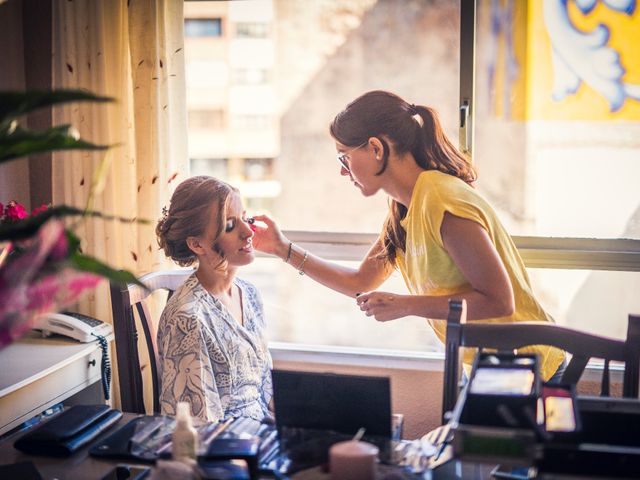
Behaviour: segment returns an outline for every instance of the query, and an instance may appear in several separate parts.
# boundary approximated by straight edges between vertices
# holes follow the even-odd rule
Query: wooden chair
[[[112,283],[110,287],[120,392],[122,411],[145,414],[142,376],[138,346],[138,335],[134,310],[136,311],[144,333],[144,339],[150,362],[153,398],[153,412],[158,414],[160,410],[159,399],[159,380],[158,376],[156,339],[158,319],[152,319],[147,303],[151,294],[160,289],[169,291],[169,297],[193,272],[193,270],[169,270],[149,273],[139,278],[142,283],[147,286],[147,290],[135,284],[129,284],[125,286]]]
[[[458,396],[460,374],[459,347],[485,348],[500,351],[509,351],[531,345],[550,345],[566,351],[572,355],[571,359],[562,377],[562,382],[577,384],[590,358],[599,358],[604,360],[604,368],[601,385],[601,396],[609,396],[609,364],[611,360],[625,362],[622,393],[624,397],[637,398],[639,390],[640,350],[640,315],[629,315],[626,340],[619,340],[595,335],[545,322],[528,322],[504,324],[485,324],[473,322],[466,323],[466,302],[462,300],[450,300],[446,334],[442,413],[444,423],[455,405]]]

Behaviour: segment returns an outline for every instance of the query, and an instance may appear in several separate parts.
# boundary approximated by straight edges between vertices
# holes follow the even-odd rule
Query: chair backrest
[[[123,411],[144,414],[145,410],[142,374],[138,346],[138,335],[134,312],[134,308],[138,313],[138,317],[144,333],[144,339],[150,362],[153,398],[153,412],[158,414],[160,410],[159,399],[159,381],[157,367],[157,352],[156,343],[157,323],[158,319],[152,320],[147,302],[152,293],[160,289],[167,290],[170,295],[192,274],[194,270],[169,270],[149,273],[139,278],[140,282],[146,286],[147,290],[136,284],[128,284],[124,286],[112,283],[110,287],[118,371],[121,405]]]
[[[613,339],[592,334],[546,322],[524,322],[504,324],[486,324],[475,322],[466,323],[466,300],[450,300],[446,334],[442,414],[444,422],[455,405],[458,396],[461,365],[459,347],[485,348],[500,351],[510,351],[530,345],[550,345],[566,351],[572,355],[571,359],[562,377],[562,383],[577,384],[590,358],[604,359],[604,368],[601,385],[601,396],[609,396],[609,361],[625,362],[622,393],[624,397],[637,398],[639,389],[640,355],[640,315],[629,315],[626,340]]]

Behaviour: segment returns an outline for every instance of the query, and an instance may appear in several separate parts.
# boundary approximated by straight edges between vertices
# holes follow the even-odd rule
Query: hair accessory
[[[422,129],[424,122],[420,114],[419,113],[415,104],[409,104],[407,109],[410,114],[412,117],[419,125]]]
[[[168,216],[169,211],[166,206],[163,206],[162,209],[162,213],[163,219],[166,219]]]

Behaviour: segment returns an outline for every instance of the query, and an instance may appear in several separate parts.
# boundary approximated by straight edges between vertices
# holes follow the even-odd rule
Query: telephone
[[[33,329],[41,330],[44,336],[48,336],[54,333],[64,335],[72,338],[81,342],[91,342],[97,340],[99,336],[106,337],[112,333],[112,325],[93,318],[89,316],[73,312],[62,312],[60,313],[49,313],[38,316],[35,321]]]
[[[36,318],[32,328],[36,330],[41,330],[44,337],[54,333],[64,335],[72,338],[81,342],[87,342],[98,341],[102,351],[101,370],[103,391],[105,399],[109,401],[110,395],[111,369],[109,355],[109,351],[107,336],[113,333],[113,327],[109,324],[86,315],[74,312],[61,312],[59,313],[49,313],[40,315]]]

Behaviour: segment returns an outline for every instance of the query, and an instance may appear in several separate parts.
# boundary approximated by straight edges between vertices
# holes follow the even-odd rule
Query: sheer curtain
[[[88,205],[95,210],[125,217],[150,220],[148,224],[96,220],[81,221],[76,230],[82,241],[82,250],[103,260],[115,267],[127,269],[137,275],[169,266],[157,245],[154,228],[163,206],[167,204],[175,186],[188,175],[183,35],[183,0],[74,0],[53,0],[53,88],[84,88],[94,93],[115,98],[115,103],[81,103],[54,109],[54,124],[71,124],[77,128],[81,137],[95,143],[114,145],[106,152],[62,152],[53,156],[53,203],[73,205],[82,208]],[[82,312],[107,320],[111,318],[108,285],[104,283],[85,298],[79,308]]]

